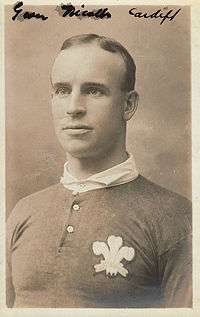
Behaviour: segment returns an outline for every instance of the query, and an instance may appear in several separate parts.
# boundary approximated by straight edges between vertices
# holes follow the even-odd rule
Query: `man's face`
[[[116,54],[103,50],[95,44],[85,44],[72,47],[60,52],[55,61],[52,72],[52,83],[53,87],[52,104],[52,110],[56,133],[59,140],[65,151],[75,157],[80,158],[99,157],[115,149],[117,146],[120,147],[125,138],[125,121],[123,117],[125,98],[125,93],[121,91],[121,86],[124,79],[125,71],[125,65],[123,59]]]

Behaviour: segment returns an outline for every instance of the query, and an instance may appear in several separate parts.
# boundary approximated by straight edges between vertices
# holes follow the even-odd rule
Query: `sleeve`
[[[6,226],[6,304],[8,308],[9,308],[13,307],[15,298],[15,292],[12,279],[12,260],[11,262],[12,256],[11,258],[12,250],[12,238],[14,230],[13,221],[13,215],[11,214],[7,221]]]
[[[169,308],[172,307],[180,308],[183,307],[192,307],[192,235],[188,234],[187,236],[180,240],[172,247],[162,255],[160,257],[160,265],[162,274],[161,277],[161,287],[163,292],[164,300],[164,306]]]
[[[6,264],[6,304],[8,308],[12,308],[14,304],[15,298],[15,292],[14,287],[12,281],[12,273],[11,269],[10,264],[8,261]]]
[[[17,229],[23,218],[23,211],[24,201],[22,198],[16,205],[9,216],[6,223],[6,304],[8,308],[12,308],[14,306],[15,298],[15,292],[13,280],[12,267],[12,253],[14,246],[14,242],[16,239],[16,233]]]

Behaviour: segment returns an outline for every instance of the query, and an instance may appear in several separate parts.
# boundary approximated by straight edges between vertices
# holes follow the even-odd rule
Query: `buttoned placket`
[[[77,191],[73,191],[72,194],[73,198],[70,206],[70,210],[69,214],[68,219],[65,220],[63,226],[63,230],[62,235],[59,242],[58,249],[58,253],[61,254],[63,250],[66,243],[71,243],[69,242],[73,239],[73,235],[78,229],[80,218],[80,209],[81,211],[80,203],[79,194]]]

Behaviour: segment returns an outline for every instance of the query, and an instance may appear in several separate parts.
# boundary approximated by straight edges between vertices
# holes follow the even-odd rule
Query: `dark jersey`
[[[131,307],[135,308],[154,307],[192,307],[192,272],[191,220],[191,205],[188,200],[159,186],[152,183],[141,176],[135,180],[118,186],[90,191],[74,195],[60,184],[55,185],[37,193],[20,200],[8,219],[7,234],[7,302],[10,307],[14,300],[14,307],[96,307]]]

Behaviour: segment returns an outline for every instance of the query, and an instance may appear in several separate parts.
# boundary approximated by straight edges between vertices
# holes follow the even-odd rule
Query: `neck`
[[[80,180],[85,179],[95,174],[103,171],[123,162],[128,158],[128,155],[125,148],[121,151],[118,151],[110,153],[102,154],[102,156],[94,157],[80,158],[76,158],[69,154],[67,154],[68,165],[68,169],[71,175]]]

